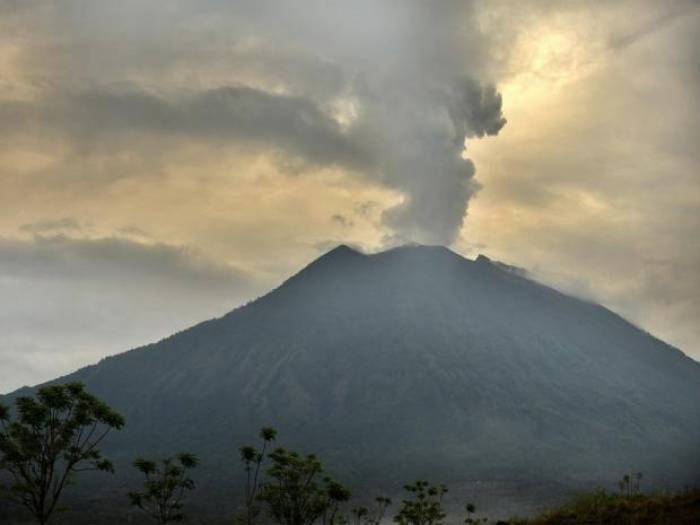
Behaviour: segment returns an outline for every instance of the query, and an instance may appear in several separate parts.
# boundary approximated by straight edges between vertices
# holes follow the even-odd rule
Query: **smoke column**
[[[476,14],[468,2],[373,1],[360,0],[351,2],[307,2],[302,13],[285,4],[278,4],[261,18],[267,21],[266,33],[280,29],[275,20],[287,20],[281,41],[297,41],[304,55],[317,58],[316,66],[333,72],[333,81],[312,85],[299,82],[297,88],[317,100],[322,107],[343,109],[343,132],[363,159],[357,176],[369,177],[403,194],[403,203],[384,212],[382,219],[389,232],[386,239],[387,244],[411,241],[433,244],[451,244],[460,231],[470,199],[478,189],[473,162],[463,157],[465,139],[496,135],[504,125],[501,96],[490,82],[477,78],[484,67],[483,37],[477,29]],[[260,21],[261,12],[256,10],[252,15]]]

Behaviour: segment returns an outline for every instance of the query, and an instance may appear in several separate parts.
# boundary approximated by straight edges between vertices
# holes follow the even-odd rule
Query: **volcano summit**
[[[443,247],[412,246],[366,255],[340,245],[264,296],[217,319],[207,321],[154,344],[113,356],[56,381],[80,381],[126,417],[126,429],[111,436],[104,452],[116,460],[118,481],[128,474],[128,462],[138,454],[167,454],[186,449],[202,457],[201,484],[214,487],[237,471],[236,446],[251,441],[260,425],[273,424],[286,446],[319,454],[336,477],[361,490],[388,489],[419,477],[447,483],[485,481],[554,482],[569,486],[611,483],[625,473],[641,471],[650,485],[670,487],[700,481],[700,364],[599,305],[567,296],[483,257],[470,261]],[[217,493],[212,488],[211,501],[216,504]]]

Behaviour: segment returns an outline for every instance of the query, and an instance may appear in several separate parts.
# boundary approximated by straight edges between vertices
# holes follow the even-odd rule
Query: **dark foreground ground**
[[[569,503],[559,508],[530,519],[513,519],[506,521],[510,525],[655,525],[700,525],[700,489],[677,494],[661,494],[624,496],[603,491],[598,491],[578,496]]]
[[[492,514],[478,511],[472,518],[481,519],[480,524],[501,525],[700,525],[700,488],[677,493],[660,493],[626,496],[603,490],[583,493],[570,499],[567,503],[529,518],[502,518],[503,511]],[[101,508],[96,504],[84,509],[71,509],[57,515],[51,525],[88,525],[121,524],[138,525],[152,523],[136,512],[125,510],[121,518],[115,518],[115,509]],[[0,522],[4,525],[28,525],[33,523],[25,514],[12,511],[3,505],[0,509]],[[216,525],[233,523],[232,517],[224,520],[191,512],[185,523],[196,525]],[[448,518],[444,520],[445,525],[461,525],[464,521],[464,516],[450,512]],[[391,522],[392,508],[385,519],[387,525]]]

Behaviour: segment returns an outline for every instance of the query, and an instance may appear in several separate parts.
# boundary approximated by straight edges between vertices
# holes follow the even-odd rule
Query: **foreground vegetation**
[[[61,508],[59,504],[65,487],[76,482],[80,472],[94,470],[114,473],[113,464],[100,453],[99,446],[111,431],[121,429],[125,423],[121,415],[87,392],[80,383],[40,387],[35,397],[18,397],[14,411],[0,404],[0,498],[25,508],[40,525],[47,525]],[[384,495],[377,496],[370,506],[350,506],[351,494],[346,487],[326,474],[320,460],[313,454],[303,455],[281,447],[271,448],[278,432],[270,426],[259,431],[260,447],[248,445],[239,449],[245,480],[242,504],[231,520],[236,525],[260,525],[272,523],[279,525],[379,525],[384,522],[393,501]],[[619,493],[600,490],[578,496],[568,504],[535,518],[512,518],[506,521],[490,521],[486,516],[478,516],[476,507],[470,502],[464,506],[464,514],[458,521],[466,525],[681,525],[700,525],[700,490],[676,494],[642,494],[641,489],[642,473],[624,475],[619,484]],[[142,485],[124,495],[124,499],[158,525],[186,520],[184,504],[196,488],[190,473],[200,462],[192,453],[182,452],[170,457],[158,459],[136,458],[132,464],[142,475]],[[398,525],[442,525],[453,522],[443,507],[443,498],[448,491],[447,487],[419,480],[404,486],[404,497],[395,507],[392,521]]]
[[[649,495],[639,494],[633,495],[619,494],[601,490],[591,493],[583,494],[575,498],[568,504],[532,519],[513,519],[508,521],[508,525],[680,525],[700,525],[700,490],[688,491],[681,494],[662,493]]]

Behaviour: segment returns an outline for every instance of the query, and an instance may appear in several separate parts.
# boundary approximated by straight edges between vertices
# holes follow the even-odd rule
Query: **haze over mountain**
[[[128,461],[138,454],[166,454],[186,449],[202,456],[201,480],[230,479],[238,469],[236,447],[253,440],[258,427],[268,423],[279,429],[282,445],[318,453],[337,477],[360,489],[391,488],[420,476],[451,484],[493,480],[561,483],[568,486],[612,482],[626,472],[643,472],[651,485],[670,487],[700,481],[700,364],[603,307],[568,296],[528,279],[516,270],[481,257],[471,262],[443,247],[409,246],[369,255],[339,245],[268,294],[220,318],[208,321],[154,344],[111,357],[56,381],[79,381],[126,416],[127,428],[111,437],[104,450],[118,461],[117,479],[124,479]],[[236,487],[222,489],[229,499]]]

